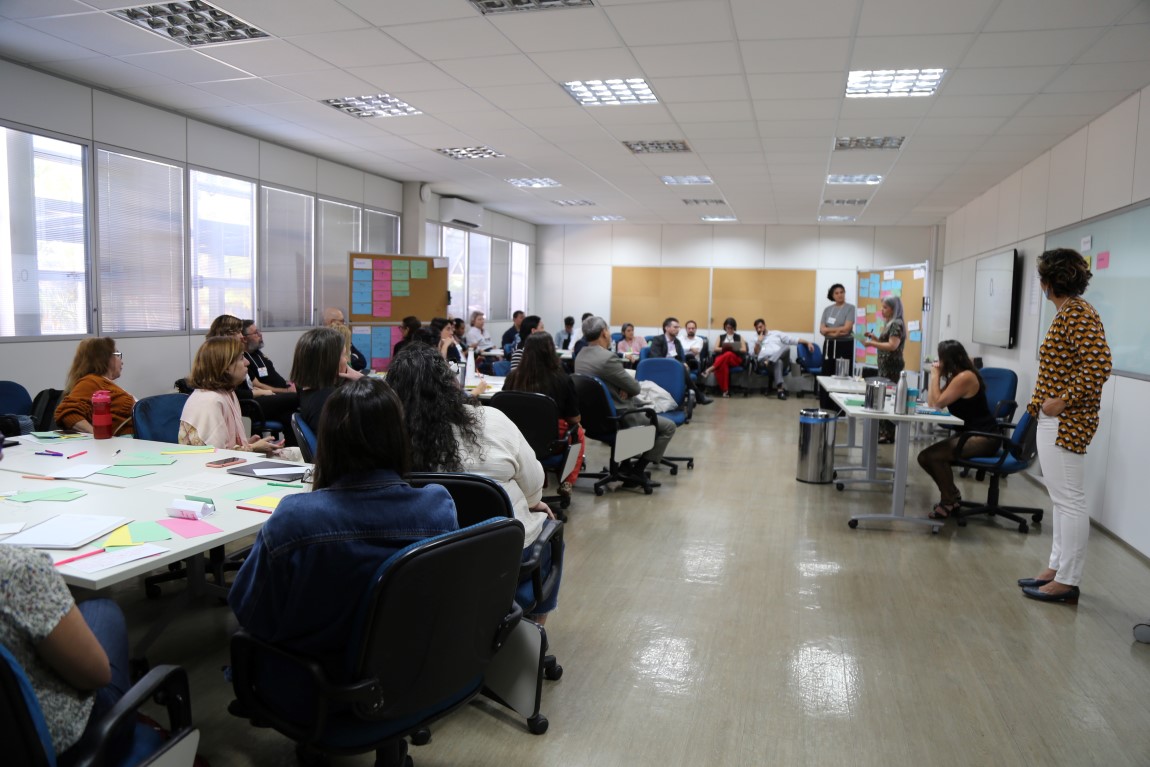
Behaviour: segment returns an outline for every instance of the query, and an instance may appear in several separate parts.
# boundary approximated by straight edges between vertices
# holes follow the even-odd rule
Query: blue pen
[[[34,454],[38,455],[58,457],[62,457],[62,453],[55,452],[51,451],[44,451],[42,452],[37,452]]]

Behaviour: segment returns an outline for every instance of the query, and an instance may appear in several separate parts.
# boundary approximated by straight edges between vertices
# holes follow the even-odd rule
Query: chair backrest
[[[580,422],[587,436],[600,441],[611,441],[618,430],[615,407],[609,392],[602,380],[597,377],[576,373],[571,376],[576,391],[581,417]]]
[[[303,418],[301,413],[297,412],[292,414],[291,419],[291,425],[296,437],[297,443],[304,461],[313,464],[315,460],[317,439],[315,434]]]
[[[558,408],[554,400],[542,393],[504,390],[495,394],[486,404],[503,412],[518,428],[535,452],[536,458],[541,461],[556,454],[557,449],[562,449],[564,442],[559,441],[557,427],[559,417]]]
[[[32,399],[26,388],[18,382],[7,380],[0,380],[0,414],[31,415],[32,409]]]
[[[823,357],[821,348],[816,346],[810,349],[804,344],[799,344],[797,349],[797,361],[801,370],[808,373],[820,373],[823,363]]]
[[[1036,429],[1037,421],[1031,416],[1029,412],[1024,410],[1022,415],[1016,424],[1011,439],[1011,445],[1009,449],[1015,459],[1027,466],[1034,460],[1037,455]]]
[[[180,417],[188,395],[175,393],[146,397],[137,401],[133,409],[133,428],[136,437],[140,439],[172,443],[178,443]]]
[[[640,381],[650,380],[669,393],[676,402],[679,409],[683,408],[687,394],[682,365],[677,359],[665,358],[650,358],[639,361],[636,371],[636,379]]]
[[[638,359],[642,361],[649,358],[650,354],[650,345],[643,347],[640,351]]]
[[[473,474],[438,472],[413,472],[406,478],[413,487],[422,487],[432,484],[441,485],[449,492],[456,506],[457,518],[461,527],[470,526],[491,518],[514,517],[514,508],[507,493],[496,481],[484,476]]]
[[[991,414],[997,419],[1004,418],[1008,420],[1012,417],[1014,408],[1009,403],[1015,403],[1017,391],[1018,377],[1014,371],[1004,368],[982,368],[979,372],[985,385],[985,394]]]
[[[0,741],[3,745],[5,763],[35,767],[56,767],[55,754],[49,731],[37,698],[23,669],[5,647],[0,646]]]
[[[507,376],[510,372],[511,368],[511,364],[509,360],[499,360],[493,363],[493,371],[496,376]]]
[[[34,423],[36,431],[49,431],[56,428],[54,413],[63,395],[63,390],[49,388],[39,391],[33,400],[30,413]]]
[[[612,350],[616,349],[619,341],[623,340],[624,336],[622,332],[611,332],[611,346]]]

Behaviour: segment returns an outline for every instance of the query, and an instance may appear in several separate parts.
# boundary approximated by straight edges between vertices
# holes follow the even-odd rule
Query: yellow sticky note
[[[212,453],[216,452],[214,447],[203,447],[205,448],[193,449],[189,449],[166,451],[161,451],[159,455],[182,455],[191,454]]]
[[[263,495],[254,498],[246,499],[239,504],[244,505],[249,505],[272,509],[276,508],[282,497],[267,495]]]
[[[129,526],[125,525],[114,530],[107,538],[104,542],[104,547],[113,546],[130,546],[135,544],[131,537]]]

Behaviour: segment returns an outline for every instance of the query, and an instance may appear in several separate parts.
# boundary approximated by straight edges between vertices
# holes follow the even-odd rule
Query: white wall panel
[[[770,268],[818,269],[821,265],[820,260],[819,226],[771,226],[765,228],[765,265]]]
[[[662,227],[657,225],[614,225],[609,228],[610,232],[611,264],[621,266],[661,266]]]
[[[958,315],[963,312],[961,301],[963,268],[961,263],[955,263],[946,266],[942,271],[942,286],[938,294],[939,298],[932,313],[932,333],[938,341],[958,338]],[[933,355],[933,347],[925,353]]]
[[[765,264],[765,226],[731,225],[720,225],[713,228],[714,238],[714,266],[726,268],[763,268]]]
[[[484,231],[496,237],[507,239],[514,239],[514,224],[513,219],[505,215],[497,213],[488,210],[484,215],[485,221]]]
[[[977,252],[986,252],[994,248],[997,231],[999,188],[996,184],[977,198],[974,204],[976,212],[975,247]]]
[[[518,242],[532,245],[536,243],[537,235],[537,225],[517,219],[512,219],[513,223],[512,239]]]
[[[573,315],[578,322],[583,312],[589,312],[604,317],[611,325],[618,324],[610,317],[611,299],[611,266],[604,264],[589,266],[564,266],[562,281],[562,305],[565,309],[558,317],[556,328],[562,327],[561,316]]]
[[[96,141],[182,162],[187,159],[187,119],[177,114],[149,106],[101,91],[93,91],[92,96],[92,114],[93,136]]]
[[[872,268],[876,268],[928,262],[932,260],[934,254],[932,245],[933,227],[876,227],[874,231],[874,248]]]
[[[1106,386],[1112,391],[1112,396],[1103,400],[1106,406],[1100,415],[1101,425],[1109,433],[1104,450],[1100,446],[1101,439],[1096,438],[1087,452],[1087,466],[1108,486],[1103,504],[1098,504],[1093,496],[1087,495],[1091,513],[1112,532],[1144,555],[1150,557],[1150,517],[1144,513],[1146,502],[1145,484],[1136,470],[1131,470],[1133,457],[1144,454],[1146,436],[1150,431],[1150,409],[1144,406],[1150,395],[1150,382],[1118,377]]]
[[[355,203],[362,203],[364,199],[364,173],[360,171],[341,164],[334,163],[320,158],[317,164],[317,193],[322,196]]]
[[[0,102],[3,106],[3,119],[29,126],[89,140],[93,135],[92,89],[5,61],[0,60]]]
[[[193,120],[187,120],[187,160],[189,164],[231,175],[236,175],[252,179],[259,178],[259,143],[257,139],[212,125]]]
[[[1050,149],[1050,174],[1047,195],[1047,209],[1046,230],[1054,230],[1082,220],[1082,206],[1086,159],[1087,137],[1088,129],[1084,128]]]
[[[586,225],[570,225],[564,227],[564,265],[573,265],[609,264],[611,256],[610,244],[611,240],[611,233],[609,227]]]
[[[1134,176],[1132,200],[1139,201],[1150,198],[1150,87],[1140,92],[1140,100],[1138,126],[1134,164]]]
[[[872,268],[874,259],[874,246],[875,236],[873,227],[825,227],[818,227],[819,249],[817,268]],[[813,264],[804,268],[812,268]]]
[[[367,206],[396,213],[400,213],[403,209],[403,185],[398,182],[371,174],[365,174],[364,183],[364,202]]]
[[[1021,201],[1022,171],[1019,170],[1002,181],[998,188],[998,206],[996,234],[993,240],[993,249],[1015,242],[1019,239],[1019,222]]]
[[[1020,194],[1019,237],[1025,238],[1043,234],[1047,231],[1047,192],[1049,185],[1051,152],[1046,152],[1025,166],[1022,172],[1022,186]]]
[[[946,229],[946,245],[943,256],[943,264],[955,263],[968,255],[965,246],[965,222],[968,205],[956,211],[947,218]]]
[[[664,225],[662,229],[662,244],[661,265],[671,267],[713,266],[714,251],[713,226],[693,225]]]
[[[1087,129],[1087,147],[1082,212],[1083,218],[1089,218],[1130,204],[1133,186],[1134,165],[1129,159],[1134,155],[1137,139],[1139,108],[1139,97],[1135,95],[1092,122]]]
[[[538,241],[534,250],[534,263],[538,266],[553,264],[562,264],[564,257],[564,227],[552,225],[539,227]]]
[[[563,280],[565,268],[561,263],[537,264],[533,272],[535,290],[531,311],[538,313],[547,328],[552,331],[562,327],[562,317],[567,313],[561,301],[553,300],[563,295]],[[499,322],[497,328],[500,333],[508,326],[509,322]],[[491,329],[492,337],[496,335],[495,330]]]
[[[263,181],[275,185],[280,185],[299,190],[314,192],[317,188],[317,172],[318,158],[268,142],[260,141],[260,176]]]

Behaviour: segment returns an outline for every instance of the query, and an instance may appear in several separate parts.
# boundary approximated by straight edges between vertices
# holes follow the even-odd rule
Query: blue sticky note
[[[370,333],[353,333],[352,338],[352,344],[358,349],[363,350],[371,348],[371,341],[372,337]]]
[[[372,306],[370,300],[366,302],[353,302],[352,313],[358,315],[372,315]]]
[[[372,281],[372,270],[360,270],[353,270],[352,279],[356,282],[365,281],[369,283]]]
[[[861,283],[859,287],[859,297],[869,297],[869,280]]]
[[[372,299],[372,291],[369,284],[367,287],[363,287],[358,283],[353,283],[352,290],[352,298],[353,302],[370,302]]]
[[[908,337],[910,342],[922,342],[922,333],[919,329],[915,331],[910,331]]]
[[[390,357],[391,345],[391,328],[386,326],[380,326],[372,328],[371,342],[370,347],[372,351],[371,357],[378,359],[385,359]]]
[[[880,278],[878,274],[875,274],[870,276],[870,293],[871,297],[878,297],[880,289]]]

